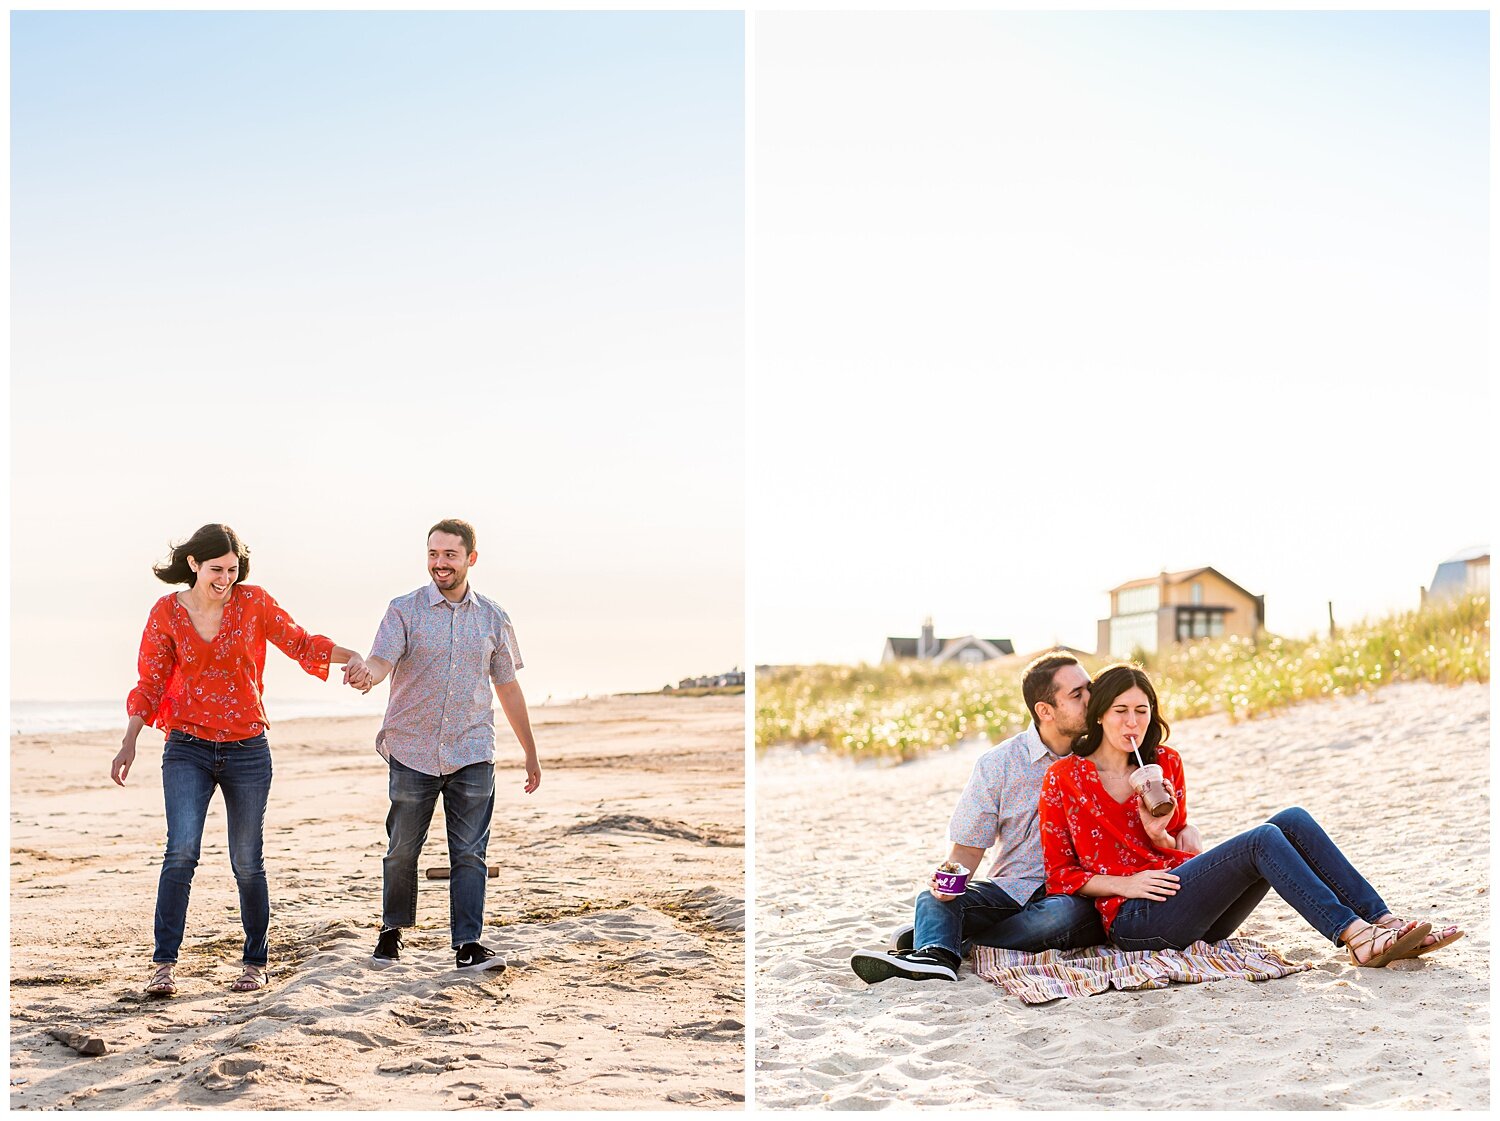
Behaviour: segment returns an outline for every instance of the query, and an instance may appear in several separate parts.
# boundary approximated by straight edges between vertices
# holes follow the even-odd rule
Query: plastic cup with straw
[[[1137,768],[1130,776],[1130,782],[1140,796],[1143,805],[1154,818],[1169,815],[1175,807],[1175,801],[1167,791],[1163,769],[1157,764],[1144,764],[1140,755],[1137,737],[1128,734],[1125,738],[1136,758]]]

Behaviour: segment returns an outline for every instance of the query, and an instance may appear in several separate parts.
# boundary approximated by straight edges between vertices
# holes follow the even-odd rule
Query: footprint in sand
[[[441,1073],[447,1069],[446,1063],[420,1058],[414,1058],[407,1060],[390,1060],[379,1065],[376,1070],[382,1074],[426,1074]]]
[[[243,1089],[248,1082],[261,1081],[255,1075],[266,1069],[266,1064],[258,1060],[241,1057],[225,1057],[215,1061],[198,1077],[198,1081],[204,1088],[212,1091],[221,1092]]]

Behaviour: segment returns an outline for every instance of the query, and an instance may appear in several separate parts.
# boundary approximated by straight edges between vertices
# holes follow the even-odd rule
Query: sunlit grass
[[[1201,641],[1144,658],[1168,721],[1222,711],[1234,721],[1272,712],[1303,701],[1367,691],[1395,681],[1425,681],[1446,684],[1489,681],[1489,597],[1475,596],[1352,626],[1332,638],[1295,640],[1266,635],[1257,642],[1237,638]],[[1020,693],[1020,664],[1015,660],[971,666],[896,663],[885,665],[784,667],[757,674],[756,745],[822,743],[833,750],[861,756],[910,758],[983,732],[995,741],[1023,728],[1028,718]],[[1111,659],[1081,658],[1091,674]]]

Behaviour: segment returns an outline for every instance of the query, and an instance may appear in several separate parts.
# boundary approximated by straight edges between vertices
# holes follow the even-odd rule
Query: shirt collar
[[[433,580],[427,587],[427,601],[429,606],[435,606],[442,602],[449,602]],[[456,607],[466,603],[472,603],[474,594],[472,584],[470,582],[466,588],[466,593],[463,599],[451,605]]]
[[[1027,750],[1029,760],[1034,763],[1039,761],[1044,757],[1049,757],[1054,760],[1059,757],[1054,756],[1033,723],[1026,728],[1022,734],[1023,743]]]

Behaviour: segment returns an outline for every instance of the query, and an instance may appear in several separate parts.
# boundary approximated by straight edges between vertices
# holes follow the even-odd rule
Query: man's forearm
[[[960,864],[972,873],[977,873],[979,865],[983,858],[985,850],[981,848],[954,844],[948,857],[948,862],[955,862]]]
[[[536,751],[534,739],[529,720],[529,712],[522,692],[518,682],[514,680],[503,685],[496,686],[495,690],[510,727],[529,758],[534,756]]]
[[[393,663],[377,656],[371,656],[365,659],[365,666],[372,677],[372,686],[381,682],[390,674],[394,667]]]

